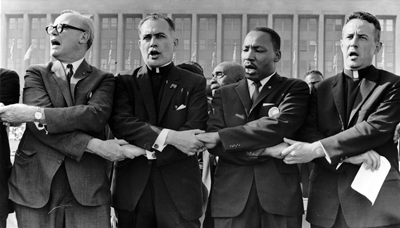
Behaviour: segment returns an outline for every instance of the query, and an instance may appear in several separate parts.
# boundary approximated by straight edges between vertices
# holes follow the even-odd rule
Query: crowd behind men
[[[94,40],[94,26],[91,20],[74,11],[64,11],[46,30],[50,37],[51,53],[56,60],[46,64],[32,66],[27,69],[23,94],[23,104],[12,104],[1,95],[0,117],[4,124],[26,123],[26,130],[19,145],[10,177],[1,177],[1,208],[6,208],[8,198],[12,201],[19,227],[110,227],[110,207],[114,207],[119,227],[133,228],[180,227],[254,228],[259,227],[295,228],[302,226],[303,205],[298,164],[314,162],[310,181],[307,219],[313,227],[400,227],[400,180],[397,145],[393,140],[396,125],[400,122],[400,77],[389,72],[377,69],[372,64],[373,57],[381,49],[379,21],[371,13],[355,12],[350,15],[343,28],[341,45],[345,67],[341,73],[318,82],[310,76],[309,87],[305,81],[279,75],[275,66],[281,60],[280,36],[270,28],[256,27],[246,35],[242,49],[242,66],[232,63],[222,63],[214,70],[211,84],[212,104],[208,109],[206,91],[206,81],[203,75],[174,66],[173,54],[179,42],[175,34],[175,24],[169,17],[159,14],[150,14],[139,23],[139,45],[144,65],[131,71],[118,73],[115,77],[88,64],[83,57]],[[380,169],[381,156],[388,160],[391,167],[374,204],[350,186],[362,163],[372,170]],[[203,185],[197,154],[209,152],[218,158],[211,190]],[[8,211],[0,210],[3,228]],[[202,224],[200,219],[204,213],[208,222]],[[9,196],[4,188],[8,184]]]

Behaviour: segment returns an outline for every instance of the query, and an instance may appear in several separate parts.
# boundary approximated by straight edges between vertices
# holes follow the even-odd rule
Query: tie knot
[[[258,89],[259,89],[261,85],[261,82],[259,81],[254,81],[253,84],[257,90]]]
[[[67,64],[67,67],[68,71],[73,71],[73,65],[71,64]]]
[[[67,64],[67,74],[68,78],[71,78],[73,74],[73,65],[71,64]]]

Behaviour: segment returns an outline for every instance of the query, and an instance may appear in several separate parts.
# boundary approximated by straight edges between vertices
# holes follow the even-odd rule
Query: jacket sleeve
[[[112,102],[112,90],[115,85],[111,74],[103,78],[97,87],[99,93],[95,90],[92,98],[87,105],[79,105],[72,107],[53,107],[52,98],[50,97],[42,77],[46,77],[45,73],[38,68],[30,67],[27,71],[25,78],[25,86],[23,96],[23,102],[28,105],[44,107],[45,111],[48,133],[43,130],[38,130],[34,123],[27,123],[27,130],[31,131],[38,140],[71,158],[79,162],[86,149],[88,143],[93,137],[104,129],[107,119],[110,114]],[[112,89],[108,92],[109,99],[104,91]],[[98,108],[97,104],[101,103],[100,107],[105,107],[104,109]],[[103,102],[98,95],[103,94]],[[69,115],[75,118],[66,117]],[[90,106],[97,106],[97,107],[88,107]],[[72,121],[69,123],[65,122]]]

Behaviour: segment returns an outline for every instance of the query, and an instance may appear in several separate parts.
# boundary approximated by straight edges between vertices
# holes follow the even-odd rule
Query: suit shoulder
[[[386,81],[396,82],[400,80],[400,76],[397,75],[388,71],[382,70],[383,69],[378,69],[379,74],[380,74],[382,79]]]
[[[205,77],[199,74],[194,73],[190,71],[183,69],[180,68],[175,66],[175,67],[178,73],[182,75],[183,73],[184,77],[183,78],[190,80],[200,80],[204,79],[205,81]]]
[[[296,78],[292,78],[281,76],[280,75],[281,81],[282,79],[283,84],[289,84],[293,86],[298,86],[306,88],[308,88],[308,86],[306,82],[300,79]]]
[[[3,68],[0,68],[0,76],[3,77],[15,77],[19,78],[18,74],[15,71]]]

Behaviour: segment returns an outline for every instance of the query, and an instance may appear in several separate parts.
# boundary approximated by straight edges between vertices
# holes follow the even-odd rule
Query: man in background
[[[212,91],[212,95],[216,94],[215,93],[215,90],[221,87],[222,86],[238,82],[244,78],[245,78],[245,74],[243,66],[237,63],[233,62],[226,61],[219,64],[215,67],[212,73],[212,77],[210,81],[210,86]]]
[[[313,86],[323,80],[324,78],[321,72],[317,70],[311,70],[307,72],[306,73],[304,76],[304,81],[308,84],[310,88],[310,93]]]
[[[7,132],[7,126],[0,121],[0,228],[6,228],[6,221],[9,213],[13,211],[11,202],[8,198],[9,193],[8,188],[8,179],[11,172],[12,165],[10,159],[10,151],[9,138]],[[0,106],[13,104],[19,102],[19,95],[20,89],[19,78],[18,74],[14,71],[8,70],[0,67]]]

